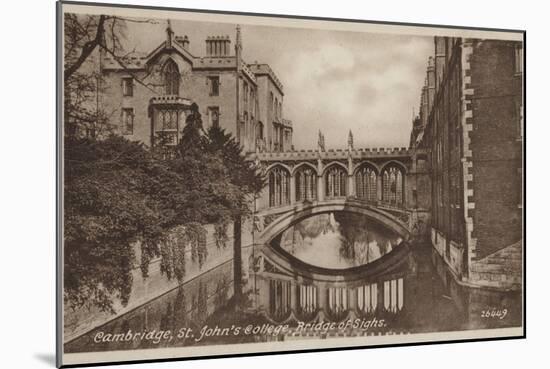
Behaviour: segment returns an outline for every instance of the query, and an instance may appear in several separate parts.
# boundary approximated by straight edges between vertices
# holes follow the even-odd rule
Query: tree
[[[213,155],[220,157],[229,175],[229,184],[235,188],[236,192],[232,202],[229,205],[232,216],[233,226],[234,275],[235,295],[238,304],[241,298],[242,292],[242,263],[241,248],[242,218],[250,214],[250,206],[251,200],[255,201],[259,193],[266,183],[260,171],[253,162],[246,159],[242,152],[242,148],[232,135],[216,125],[210,127],[207,131],[206,151]]]
[[[133,52],[126,52],[124,44],[127,22],[138,23],[156,23],[151,19],[126,18],[110,15],[91,15],[64,13],[64,121],[65,135],[84,135],[92,137],[111,134],[113,126],[108,123],[114,112],[104,111],[96,99],[99,93],[103,90],[104,82],[99,69],[98,57],[100,52],[110,56],[138,83],[149,88],[127,65],[124,58]]]
[[[180,179],[163,163],[155,160],[142,144],[112,135],[103,140],[71,137],[65,140],[64,195],[64,274],[65,300],[70,307],[77,308],[88,304],[97,306],[102,310],[113,312],[113,297],[119,298],[124,305],[130,296],[132,281],[132,270],[136,261],[134,243],[139,240],[142,246],[142,264],[147,264],[151,257],[159,253],[158,246],[166,237],[166,221],[167,213],[162,195],[168,183],[177,183]]]
[[[64,156],[64,297],[67,305],[74,308],[91,305],[113,312],[113,302],[116,297],[125,305],[131,293],[132,269],[139,262],[143,277],[147,277],[150,258],[161,256],[161,270],[169,278],[175,277],[181,282],[185,275],[185,250],[190,244],[192,258],[202,265],[207,257],[204,224],[215,224],[219,247],[223,247],[227,224],[235,222],[235,255],[240,265],[240,220],[250,212],[249,206],[250,196],[262,188],[261,177],[257,176],[254,165],[246,161],[239,145],[230,135],[219,129],[210,129],[204,132],[198,106],[191,106],[179,145],[167,155],[167,149],[157,151],[113,134],[112,112],[104,111],[96,99],[105,85],[95,56],[100,51],[109,55],[139,83],[150,89],[142,77],[136,76],[125,64],[123,42],[126,22],[155,23],[150,20],[123,18],[114,16],[65,14],[64,33]],[[140,261],[136,256],[135,244],[141,244]]]

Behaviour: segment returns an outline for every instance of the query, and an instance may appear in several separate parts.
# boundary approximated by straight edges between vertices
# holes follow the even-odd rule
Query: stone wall
[[[474,262],[471,267],[469,279],[472,283],[488,287],[495,287],[514,290],[521,288],[522,282],[522,267],[523,263],[522,250],[522,242],[520,241],[515,243],[497,251],[494,253]]]
[[[132,272],[133,282],[131,295],[127,305],[123,306],[116,299],[114,306],[116,313],[112,314],[100,311],[93,307],[73,310],[65,305],[64,318],[64,342],[67,342],[140,306],[172,290],[180,285],[174,277],[170,281],[160,270],[161,258],[152,260],[149,267],[149,274],[148,278],[143,278],[139,265],[139,244],[135,244],[137,257],[135,266]],[[225,247],[218,247],[213,237],[214,229],[212,225],[206,226],[207,234],[207,244],[208,256],[201,268],[198,263],[191,260],[191,250],[186,250],[186,274],[182,284],[198,276],[232,260],[233,252],[233,227],[229,225],[227,231],[229,238]],[[248,238],[242,242],[250,242]]]
[[[473,165],[471,170],[473,177],[471,185],[473,196],[469,212],[474,221],[472,235],[477,241],[474,260],[479,260],[522,239],[521,180],[522,154],[522,147],[520,127],[520,117],[517,110],[521,104],[522,92],[521,75],[515,74],[514,58],[517,42],[491,41],[476,40],[473,44],[473,52],[470,58],[472,101],[472,127],[470,147]]]

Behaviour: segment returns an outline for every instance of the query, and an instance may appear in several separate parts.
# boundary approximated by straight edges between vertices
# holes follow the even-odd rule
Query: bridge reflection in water
[[[393,233],[383,231],[372,225],[365,226],[360,218],[345,218],[346,224],[353,233],[340,229],[342,238],[332,246],[349,258],[345,248],[358,242],[377,240],[376,245],[393,242],[392,250],[360,265],[349,268],[331,269],[307,264],[307,253],[291,255],[289,251],[285,255],[296,261],[282,266],[277,264],[278,259],[268,259],[269,254],[259,255],[249,266],[246,301],[238,308],[233,304],[233,263],[226,263],[166,294],[92,331],[65,344],[65,352],[103,351],[253,342],[343,336],[399,334],[520,326],[523,313],[515,309],[520,305],[521,294],[470,289],[457,285],[429,244],[409,246],[406,242],[398,242]],[[222,335],[207,337],[198,341],[188,336],[158,341],[143,340],[126,342],[94,342],[99,332],[117,333],[169,330],[176,333],[183,328],[190,328],[197,337],[205,326],[223,328],[252,325],[264,324],[289,325],[288,332],[275,335],[261,331],[251,334]],[[314,331],[313,326],[333,322],[340,323],[350,321],[384,323],[368,326],[339,328]],[[503,319],[483,317],[483,312],[495,308],[508,310]],[[316,231],[326,231],[321,227],[313,226],[311,219],[308,226],[300,230],[314,239]],[[285,244],[287,250],[300,248],[300,244]],[[339,215],[335,215],[335,220],[344,223]],[[316,252],[315,247],[308,245],[310,252]],[[281,244],[273,246],[283,251]],[[368,234],[376,229],[376,235]],[[301,228],[295,224],[294,231]]]

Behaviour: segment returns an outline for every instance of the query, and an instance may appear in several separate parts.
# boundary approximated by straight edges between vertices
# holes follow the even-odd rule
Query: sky
[[[243,57],[246,62],[269,63],[284,87],[283,117],[292,120],[294,131],[293,142],[296,149],[313,149],[317,147],[318,130],[324,132],[326,148],[346,148],[349,130],[353,132],[355,148],[380,147],[408,147],[413,111],[418,111],[421,88],[424,82],[427,60],[433,53],[433,37],[419,36],[277,27],[250,25],[242,25]],[[207,36],[229,35],[232,41],[231,48],[233,53],[236,24],[216,23],[171,20],[171,24],[176,35],[189,35],[191,53],[196,56],[205,55],[205,40]],[[148,52],[165,40],[166,20],[158,20],[157,24],[129,23],[127,31],[127,47],[139,51]]]

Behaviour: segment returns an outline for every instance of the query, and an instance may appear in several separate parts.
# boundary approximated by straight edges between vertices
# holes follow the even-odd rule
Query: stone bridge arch
[[[308,217],[319,214],[330,212],[349,212],[363,215],[372,220],[391,230],[401,237],[405,241],[409,240],[411,235],[408,225],[394,215],[379,208],[360,201],[356,201],[347,199],[339,199],[335,200],[329,200],[309,202],[300,204],[279,215],[268,225],[260,232],[259,242],[267,246],[274,238],[280,234],[290,226]]]

